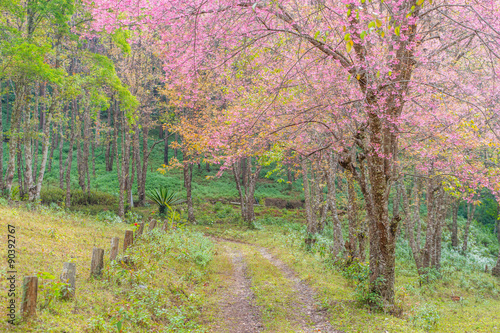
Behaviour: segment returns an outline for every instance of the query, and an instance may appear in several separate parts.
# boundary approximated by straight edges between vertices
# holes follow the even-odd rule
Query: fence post
[[[116,258],[118,254],[119,246],[119,238],[117,237],[113,237],[111,240],[110,258],[111,261],[114,261]]]
[[[75,297],[76,285],[76,264],[67,262],[63,264],[63,270],[61,275],[60,278],[64,283],[68,283],[69,285],[70,290],[66,291],[62,296],[66,299]]]
[[[128,247],[133,244],[133,231],[129,230],[126,230],[125,233],[123,249],[123,252],[125,252]]]
[[[151,231],[156,227],[157,221],[154,219],[150,221],[149,226],[149,231]]]
[[[93,276],[101,276],[102,274],[102,270],[104,265],[103,260],[104,254],[104,250],[99,248],[93,248],[92,255],[91,264],[90,275]]]
[[[146,222],[143,222],[139,224],[139,227],[136,233],[136,234],[135,238],[137,239],[138,237],[142,235],[144,229],[145,223]]]
[[[165,218],[164,223],[162,227],[162,230],[165,232],[169,231],[168,230],[168,219],[166,219]]]
[[[21,306],[21,314],[22,318],[26,318],[37,315],[36,314],[37,291],[38,287],[38,278],[35,276],[29,276],[24,278],[23,283],[23,290]]]

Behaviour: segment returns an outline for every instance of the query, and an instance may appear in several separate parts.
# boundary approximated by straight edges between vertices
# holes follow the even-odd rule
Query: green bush
[[[71,190],[71,205],[102,205],[111,206],[116,204],[116,197],[108,193],[99,191],[95,191],[85,192],[79,189],[77,190]],[[41,194],[41,202],[44,204],[49,205],[52,203],[61,203],[65,202],[66,196],[66,191],[59,188],[51,187],[49,188],[47,187],[42,189]]]

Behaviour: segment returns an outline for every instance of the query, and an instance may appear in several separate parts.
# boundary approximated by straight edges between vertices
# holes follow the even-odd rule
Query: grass
[[[16,225],[17,255],[16,259],[17,279],[17,292],[21,291],[21,277],[40,273],[38,304],[36,319],[19,323],[14,329],[2,319],[0,323],[0,331],[25,332],[151,332],[203,332],[199,314],[204,303],[205,293],[211,290],[204,285],[214,273],[212,242],[201,234],[184,229],[171,230],[167,233],[154,232],[137,240],[133,247],[126,249],[134,264],[130,266],[108,261],[110,237],[119,236],[123,242],[124,230],[132,227],[123,223],[108,225],[86,216],[71,214],[61,210],[56,211],[41,207],[38,211],[28,211],[22,208],[11,208],[0,206],[0,226],[6,233],[7,225]],[[68,261],[75,262],[77,267],[76,298],[72,300],[63,300],[58,297],[58,279],[63,263]],[[106,249],[104,272],[101,278],[89,278],[91,253],[93,246]],[[0,304],[7,304],[6,293],[0,293]],[[7,290],[7,281],[3,279],[0,286],[1,290]]]
[[[269,249],[271,253],[293,268],[303,280],[307,281],[316,291],[321,305],[328,309],[333,327],[348,332],[420,332],[425,331],[448,332],[496,332],[500,330],[500,281],[485,272],[483,263],[490,261],[488,246],[473,240],[470,258],[444,248],[441,274],[427,283],[421,285],[412,258],[408,256],[408,251],[404,242],[398,242],[398,259],[396,267],[396,315],[374,311],[360,302],[355,283],[347,278],[343,266],[332,265],[320,239],[318,246],[311,251],[307,251],[304,246],[305,227],[287,216],[277,218],[274,210],[261,208],[260,217],[257,222],[258,230],[250,230],[231,221],[231,214],[208,226],[197,226],[196,228],[214,236],[227,238],[254,243]],[[274,280],[273,276],[268,274],[264,258],[260,258],[255,262],[262,267],[252,270],[252,279],[257,281]],[[286,327],[286,315],[280,312],[281,308],[294,305],[289,301],[284,306],[279,303],[272,306],[278,314],[274,327]],[[273,299],[276,292],[269,291],[264,296]],[[248,251],[248,259],[251,263],[255,255]],[[453,301],[452,296],[460,296],[460,302]],[[276,281],[281,278],[277,273]],[[477,238],[483,237],[478,233]]]
[[[485,238],[478,229],[473,234],[470,253],[466,256],[444,246],[441,275],[431,275],[428,282],[421,284],[403,237],[398,243],[396,273],[396,312],[392,314],[375,311],[361,302],[358,286],[342,265],[334,264],[327,255],[331,237],[328,228],[311,251],[304,248],[305,226],[301,223],[303,211],[257,207],[256,230],[247,229],[239,217],[239,207],[221,204],[197,203],[198,224],[181,227],[166,234],[154,233],[140,238],[128,252],[134,262],[133,267],[112,263],[106,258],[103,278],[89,279],[90,254],[93,246],[109,250],[110,237],[120,237],[133,226],[110,219],[92,217],[81,213],[69,213],[54,206],[50,208],[39,206],[36,211],[0,205],[0,226],[6,232],[8,223],[16,226],[18,291],[21,277],[37,273],[45,273],[40,285],[38,318],[15,326],[18,332],[59,332],[63,331],[106,332],[143,332],[204,332],[215,329],[225,321],[220,312],[225,290],[230,287],[232,266],[228,251],[233,247],[243,253],[251,280],[256,303],[259,307],[266,332],[294,332],[297,326],[297,299],[290,281],[253,247],[245,244],[232,244],[225,250],[202,234],[244,241],[262,246],[290,267],[315,290],[321,307],[327,309],[332,326],[347,332],[497,332],[500,328],[500,282],[484,271],[484,264],[491,262],[492,245],[484,242]],[[58,298],[56,283],[64,262],[73,261],[77,266],[77,298],[66,302]],[[0,302],[6,304],[6,293],[1,293]],[[7,280],[2,280],[0,288],[7,290]],[[0,331],[7,330],[6,322],[1,321]]]

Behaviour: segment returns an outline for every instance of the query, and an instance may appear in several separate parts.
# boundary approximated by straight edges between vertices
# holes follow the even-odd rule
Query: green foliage
[[[121,28],[116,30],[112,36],[113,41],[118,45],[124,54],[130,54],[131,49],[130,45],[126,39],[130,38],[130,33],[127,31]]]
[[[47,272],[38,272],[37,276],[40,282],[39,281],[40,298],[43,300],[40,305],[41,309],[48,308],[54,300],[59,299],[65,298],[67,294],[71,291],[69,284],[57,281],[55,276]]]
[[[433,330],[437,325],[440,318],[439,312],[436,306],[429,304],[425,304],[414,309],[414,314],[410,317],[410,321],[412,322],[415,327],[420,328],[426,331]]]
[[[172,210],[172,206],[177,205],[184,201],[179,197],[178,193],[169,190],[167,186],[163,186],[157,189],[149,190],[146,193],[147,197],[153,201],[158,205],[159,209],[159,215],[164,216],[167,212]]]
[[[102,205],[111,206],[115,205],[117,201],[115,196],[104,192],[93,190],[89,192],[85,192],[79,189],[77,190],[71,190],[71,205]],[[60,203],[64,203],[66,199],[66,191],[59,188],[51,187],[47,187],[42,188],[40,197],[43,204]]]
[[[121,218],[116,214],[110,211],[102,211],[96,216],[97,220],[104,222],[106,224],[112,224],[121,223],[123,222]]]

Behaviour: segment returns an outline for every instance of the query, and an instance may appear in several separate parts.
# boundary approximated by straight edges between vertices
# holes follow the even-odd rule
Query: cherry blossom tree
[[[212,100],[214,105],[223,111],[219,118],[225,130],[221,136],[211,138],[215,147],[229,135],[240,135],[241,146],[268,147],[274,142],[294,139],[301,143],[296,149],[305,155],[323,149],[331,149],[340,155],[338,163],[351,173],[363,192],[369,226],[370,248],[370,290],[386,305],[392,305],[394,296],[395,242],[401,218],[398,210],[389,213],[389,197],[395,183],[401,178],[400,143],[412,137],[411,128],[434,130],[437,125],[448,126],[458,118],[474,116],[488,128],[496,126],[492,119],[498,112],[499,90],[497,80],[499,72],[500,0],[473,2],[462,0],[341,0],[296,1],[200,0],[93,0],[92,5],[93,29],[112,31],[119,28],[134,31],[154,31],[157,36],[157,49],[163,60],[167,83],[184,86],[184,98],[195,103],[197,99],[207,97],[198,87],[199,77],[211,73],[219,88]],[[447,144],[454,145],[459,136],[448,134]],[[427,171],[441,162],[423,161]],[[446,103],[451,100],[458,116],[453,114]],[[420,144],[423,158],[430,147]],[[447,163],[452,163],[452,156],[442,154],[440,159],[448,158]],[[233,161],[235,156],[227,155],[227,161]],[[316,132],[314,140],[310,139],[310,132]],[[408,143],[418,147],[419,141]]]

